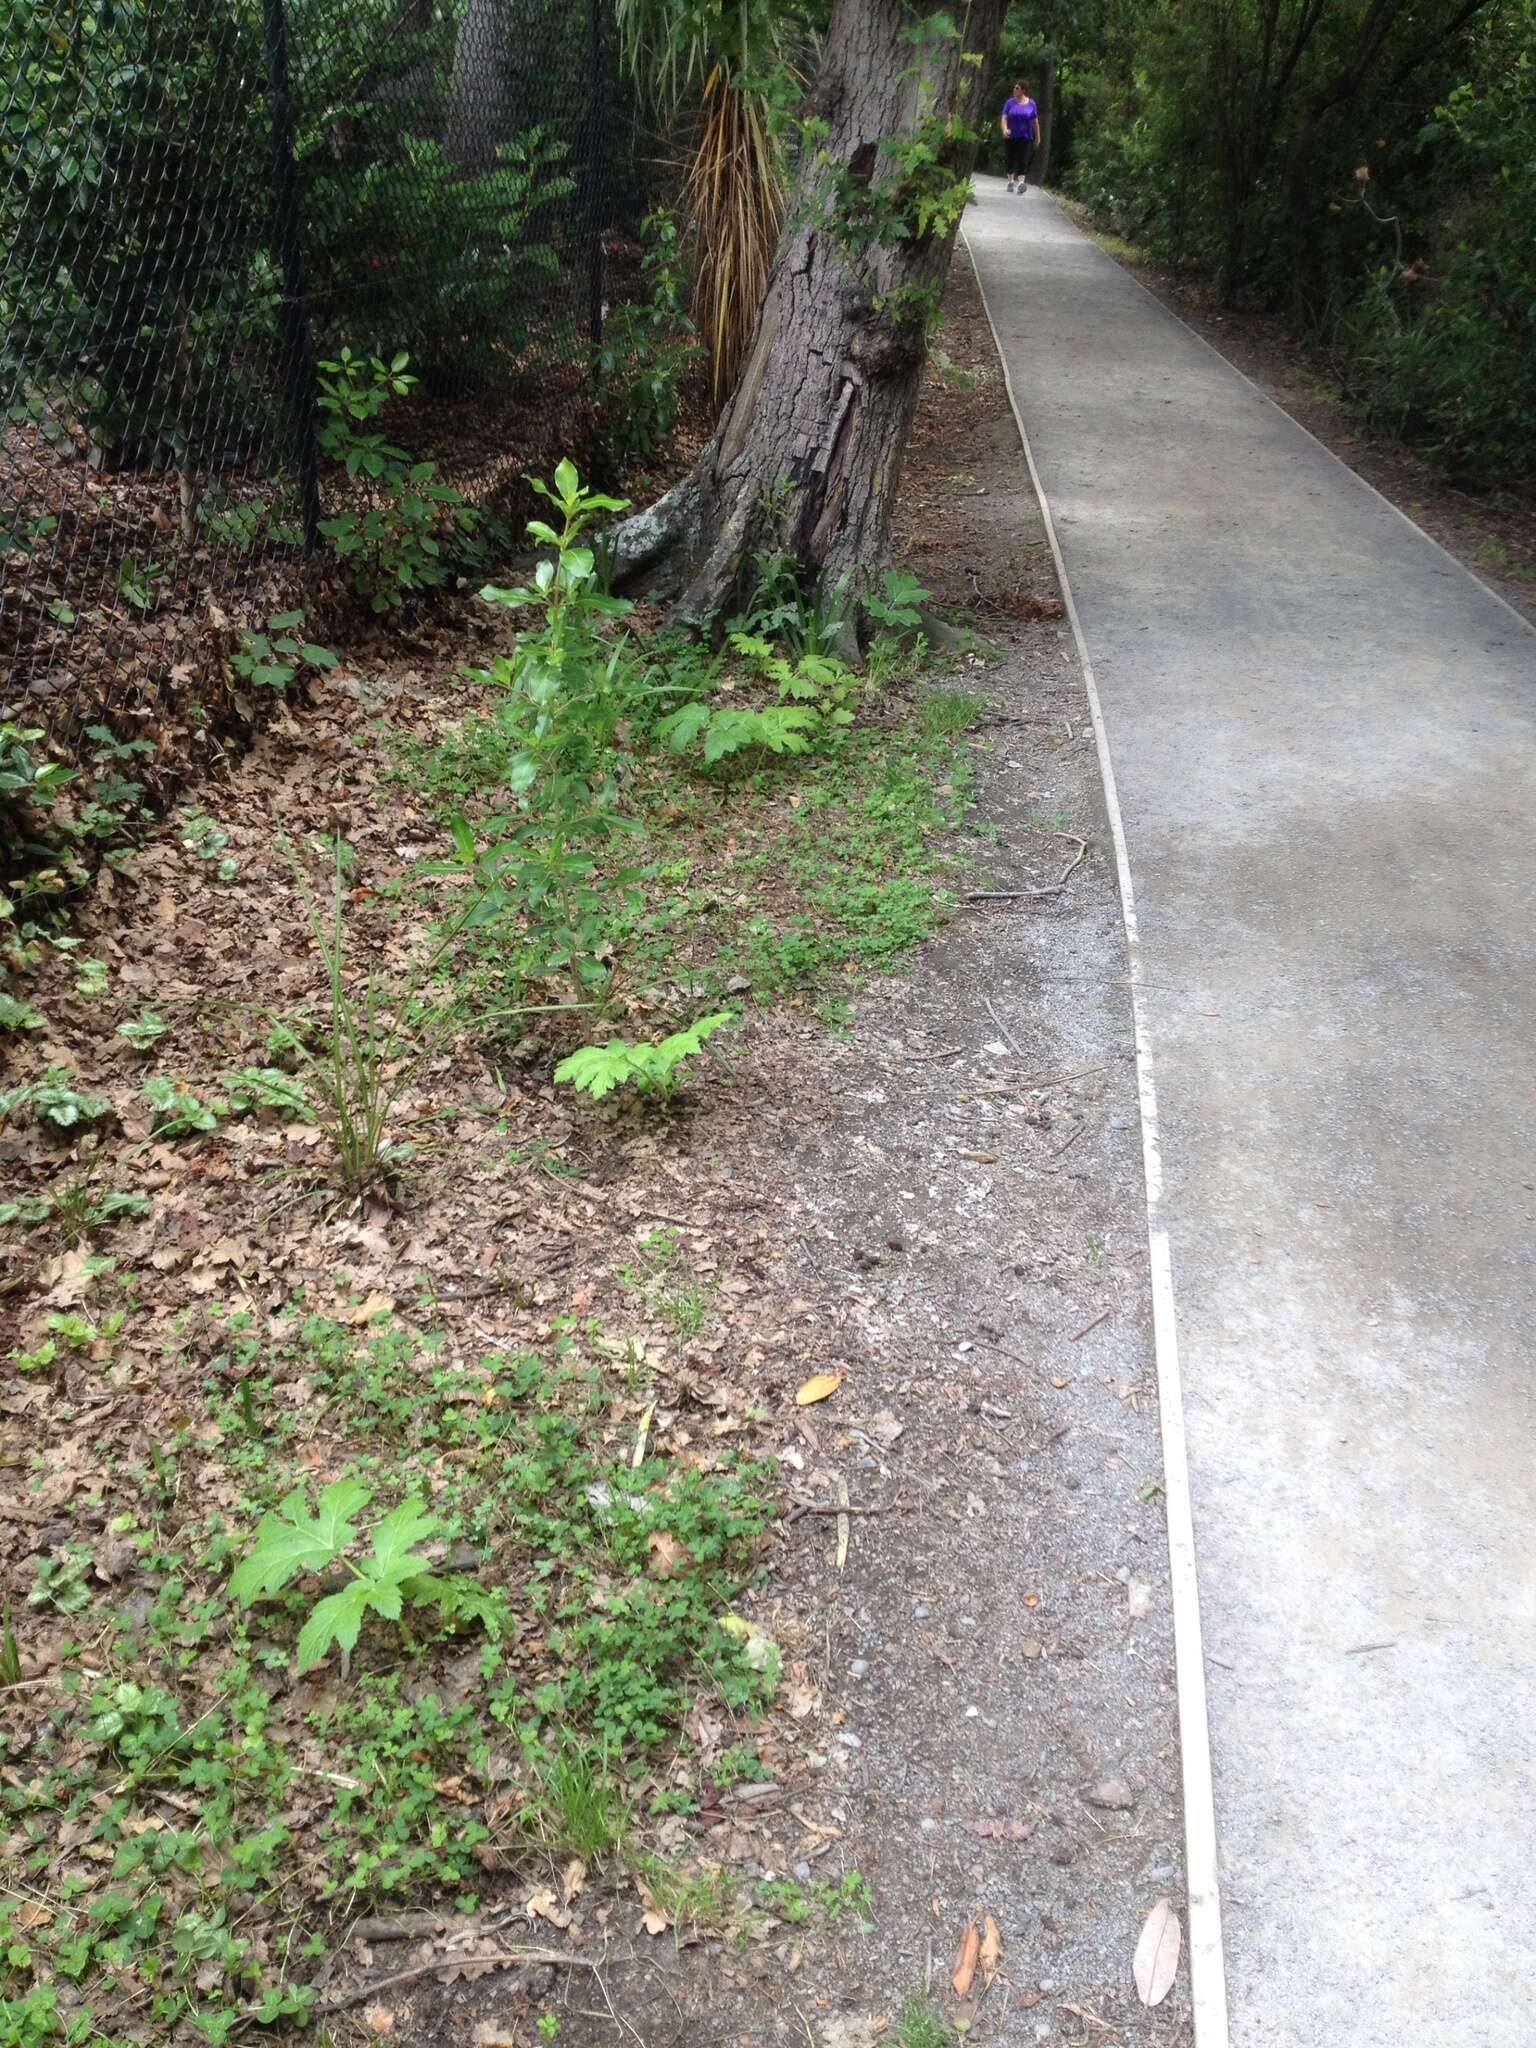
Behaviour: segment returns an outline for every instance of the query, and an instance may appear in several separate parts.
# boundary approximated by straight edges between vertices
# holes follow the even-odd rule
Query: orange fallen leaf
[[[811,1376],[801,1385],[795,1396],[795,1404],[802,1407],[825,1400],[837,1392],[845,1375],[840,1371],[835,1373],[820,1373]]]
[[[951,1981],[955,1996],[962,1999],[968,1996],[974,1980],[980,1953],[980,1933],[973,1918],[967,1924],[954,1964]]]
[[[983,1976],[984,1985],[989,1988],[997,1975],[1001,1960],[1002,1946],[1000,1931],[995,1920],[991,1915],[986,1915],[984,1925],[984,1933],[979,1950],[979,1961]]]

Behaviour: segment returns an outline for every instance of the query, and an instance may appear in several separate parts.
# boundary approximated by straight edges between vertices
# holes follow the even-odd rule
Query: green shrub
[[[684,378],[699,352],[685,307],[686,277],[675,216],[660,208],[645,218],[640,231],[648,246],[642,263],[645,297],[617,308],[605,323],[600,361],[599,417],[602,448],[606,461],[621,474],[659,450],[677,421]]]
[[[434,463],[417,462],[380,432],[366,431],[391,400],[405,395],[417,381],[408,371],[408,354],[398,351],[388,363],[377,357],[360,358],[344,347],[336,358],[320,364],[319,405],[324,417],[319,436],[322,453],[342,467],[354,486],[354,504],[319,523],[357,593],[378,613],[401,608],[416,594],[445,586],[465,560],[483,516],[439,478]]]

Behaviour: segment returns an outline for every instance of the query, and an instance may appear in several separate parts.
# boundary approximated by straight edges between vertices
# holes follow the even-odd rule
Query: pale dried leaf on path
[[[1133,1958],[1133,1974],[1139,1998],[1144,2005],[1155,2008],[1166,1997],[1175,1979],[1181,1947],[1181,1924],[1170,1900],[1166,1897],[1158,1900],[1144,1922]]]

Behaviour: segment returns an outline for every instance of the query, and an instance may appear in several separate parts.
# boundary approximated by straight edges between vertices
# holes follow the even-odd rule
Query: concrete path
[[[1018,201],[986,179],[965,225],[1050,505],[1101,695],[1140,916],[1142,1007],[1155,1065],[1205,1636],[1233,2042],[1240,2048],[1526,2048],[1536,2041],[1529,1949],[1536,1907],[1536,634],[1183,327],[1038,192]]]

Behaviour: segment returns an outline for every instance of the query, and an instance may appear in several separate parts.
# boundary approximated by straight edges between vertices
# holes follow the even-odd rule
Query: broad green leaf
[[[402,1590],[405,1584],[416,1575],[415,1568],[425,1561],[419,1558],[412,1558],[392,1576],[379,1576],[365,1566],[365,1575],[357,1583],[364,1593],[365,1604],[389,1619],[398,1619],[402,1610]]]
[[[268,1513],[257,1527],[251,1549],[231,1577],[231,1592],[243,1605],[280,1590],[297,1572],[319,1570],[332,1561],[357,1534],[349,1518],[371,1498],[370,1490],[354,1481],[339,1481],[324,1489],[316,1516],[309,1517],[303,1488],[293,1490],[276,1513]]]
[[[340,1591],[321,1600],[312,1611],[301,1632],[297,1648],[297,1669],[302,1673],[319,1663],[327,1653],[333,1641],[342,1649],[350,1650],[356,1643],[363,1618],[371,1602],[368,1588],[363,1582],[355,1580]]]
[[[405,1558],[415,1544],[438,1532],[440,1525],[420,1499],[409,1498],[398,1506],[376,1526],[372,1534],[373,1561],[371,1568],[383,1572],[391,1571]],[[421,1568],[419,1559],[412,1569]]]
[[[681,752],[696,741],[709,722],[711,714],[708,705],[702,702],[693,702],[658,722],[656,733],[666,747],[675,752]]]

